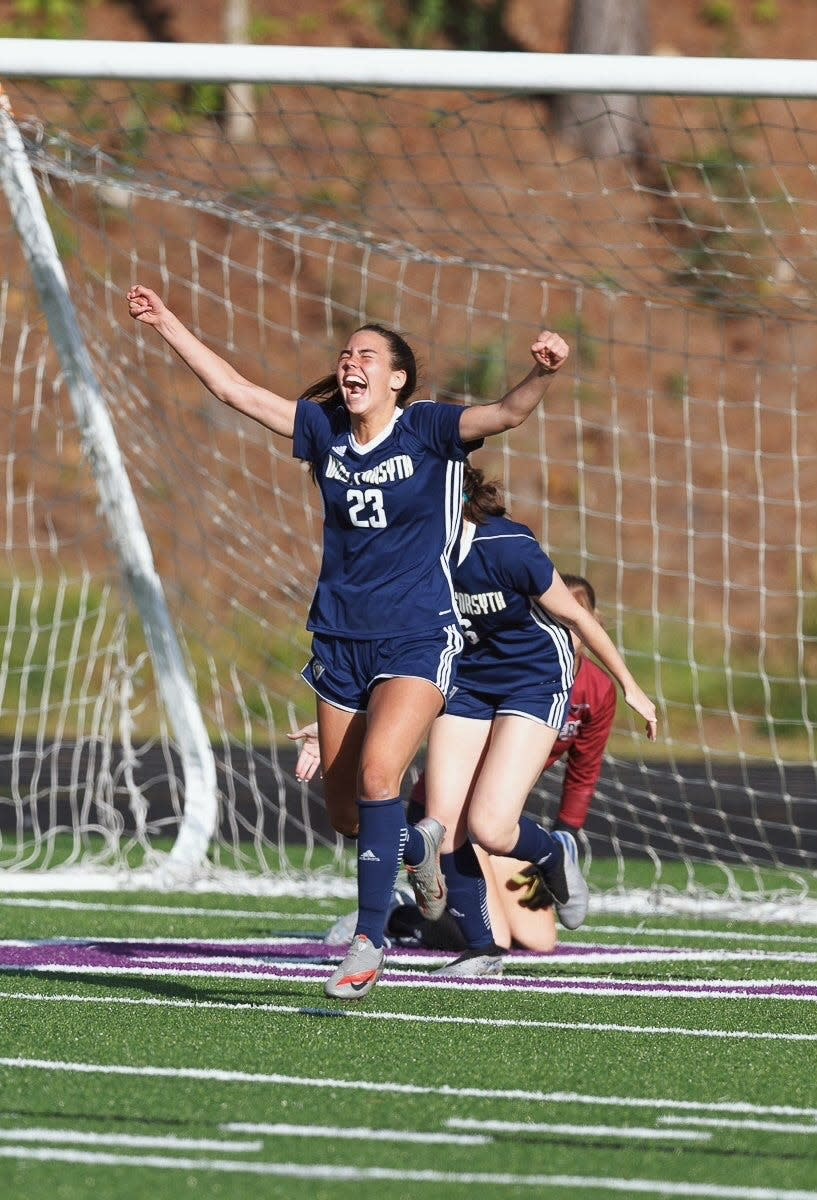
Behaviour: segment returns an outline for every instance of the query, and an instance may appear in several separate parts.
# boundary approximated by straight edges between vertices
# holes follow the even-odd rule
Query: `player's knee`
[[[401,781],[387,764],[377,760],[371,760],[361,764],[359,780],[359,788],[360,798],[369,802],[390,799],[399,794]]]
[[[515,843],[513,836],[513,831],[507,831],[497,826],[495,820],[491,820],[490,815],[471,814],[469,821],[469,837],[489,853],[500,855],[508,853]]]
[[[339,794],[335,794],[330,790],[325,790],[325,798],[327,811],[333,830],[345,837],[353,838],[357,836],[359,827],[359,814],[355,796],[344,788]]]

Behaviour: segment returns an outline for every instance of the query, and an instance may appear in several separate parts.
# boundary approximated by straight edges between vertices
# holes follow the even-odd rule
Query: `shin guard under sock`
[[[403,803],[398,797],[390,800],[373,802],[359,801],[358,866],[358,919],[356,934],[365,934],[377,948],[383,945],[386,919],[404,848],[407,833]]]

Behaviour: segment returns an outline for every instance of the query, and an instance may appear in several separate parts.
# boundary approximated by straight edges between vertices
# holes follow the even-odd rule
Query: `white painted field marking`
[[[276,919],[330,922],[338,916],[334,911],[297,913],[291,912],[280,912],[269,910],[224,909],[201,907],[143,904],[123,904],[83,901],[30,898],[0,898],[0,907],[38,908],[84,912],[133,913],[152,915],[203,917],[226,917],[233,919],[271,920]]]
[[[666,1116],[658,1118],[658,1124],[679,1125],[688,1125],[758,1131],[766,1133],[775,1133],[817,1135],[817,1123],[807,1124],[780,1122],[765,1122],[747,1119],[739,1120],[724,1118]]]
[[[484,1135],[452,1134],[415,1131],[374,1129],[362,1127],[344,1127],[332,1126],[231,1122],[220,1126],[221,1131],[274,1136],[291,1136],[313,1138],[328,1138],[334,1140],[356,1140],[427,1144],[483,1145],[492,1144],[493,1138]],[[705,1138],[712,1135],[700,1134]]]
[[[33,897],[0,897],[0,907],[36,908],[83,912],[137,913],[141,914],[194,917],[226,917],[231,919],[276,920],[333,921],[338,915],[335,911],[294,913],[265,909],[221,909],[217,908],[152,904],[129,904]],[[625,924],[604,925],[590,923],[567,934],[568,944],[575,938],[581,942],[598,934],[610,934],[628,938],[656,937],[663,941],[667,938],[724,940],[733,943],[744,941],[809,945],[814,946],[817,938],[804,935],[777,934],[773,931],[757,933],[753,932],[679,928],[663,926],[629,926]],[[336,902],[317,897],[316,904],[331,904],[336,908]]]
[[[660,963],[672,967],[681,963],[726,963],[739,962],[771,963],[775,962],[817,964],[817,952],[787,951],[699,949],[679,950],[657,947],[630,948],[611,947],[590,952],[577,950],[574,954],[563,948],[558,957],[528,952],[521,954],[510,953],[505,956],[508,967],[547,965],[561,979],[564,967],[629,964],[634,963]],[[263,954],[233,955],[211,951],[185,954],[184,962],[191,965],[220,965],[238,967],[244,965],[268,965],[278,946],[286,947],[286,941],[275,939],[263,946]],[[388,965],[414,968],[435,967],[440,964],[439,954],[407,953],[395,949],[388,954]],[[251,945],[258,948],[263,939],[229,941],[217,939],[218,949]],[[139,955],[142,962],[162,965],[168,962],[168,954],[152,954],[149,949]],[[174,945],[192,944],[200,947],[203,939],[171,939]],[[123,939],[87,939],[97,945],[122,944]],[[0,946],[31,946],[31,942],[0,941]],[[321,962],[329,963],[331,959],[318,952],[318,942],[315,957]],[[299,963],[279,963],[279,967],[299,968]],[[152,945],[145,939],[137,939],[140,945]],[[167,945],[168,939],[158,939],[159,945]],[[519,974],[509,978],[526,978]],[[71,940],[60,944],[71,945]]]
[[[757,997],[783,1002],[817,1003],[817,980],[774,977],[758,979],[709,979],[702,981],[669,977],[645,987],[640,981],[612,980],[603,976],[568,975],[559,973],[549,978],[540,976],[508,975],[496,980],[482,979],[468,989],[481,993],[500,991],[506,994],[528,992],[538,995],[576,995],[610,997],[699,1000],[752,1000]],[[298,965],[284,962],[272,963],[265,958],[254,965],[274,968],[280,975],[251,974],[222,967],[205,973],[196,968],[186,968],[171,959],[165,966],[110,967],[103,964],[76,965],[55,963],[30,964],[25,966],[26,973],[113,975],[122,978],[130,976],[149,977],[167,976],[218,979],[278,978],[297,983],[316,983],[322,980],[330,963],[326,961]],[[402,972],[398,970],[380,979],[379,989],[414,987],[430,990],[460,989],[469,981],[442,978],[438,980],[425,975],[418,979],[415,972]],[[769,988],[784,989],[778,995],[768,996],[761,994]],[[5,966],[4,971],[18,970],[18,967]]]
[[[9,1146],[0,1148],[0,1157],[95,1166],[147,1167],[162,1170],[181,1170],[327,1181],[331,1183],[376,1181],[419,1184],[432,1183],[503,1187],[558,1188],[605,1191],[628,1195],[645,1194],[707,1200],[817,1200],[817,1192],[763,1187],[730,1187],[713,1184],[695,1184],[662,1180],[560,1175],[522,1175],[507,1173],[452,1172],[355,1166],[257,1162],[153,1156],[119,1155],[78,1151]]]
[[[654,937],[664,939],[673,937],[692,940],[701,939],[722,940],[731,942],[750,941],[778,943],[791,943],[812,946],[817,945],[817,936],[783,934],[772,931],[766,932],[754,932],[646,926],[604,925],[587,923],[579,929],[570,931],[568,936],[570,941],[576,938],[584,940],[597,934],[607,934],[630,938]]]
[[[590,951],[562,944],[556,954],[511,951],[505,955],[509,967],[544,965],[560,973],[567,966],[661,962],[670,966],[679,963],[780,962],[817,964],[817,939],[804,939],[814,950],[777,951],[760,948],[739,950],[708,948],[687,949],[663,945],[630,947],[625,944],[612,944]],[[324,943],[305,934],[291,934],[240,938],[217,937],[212,940],[212,949],[184,955],[184,961],[192,965],[256,965],[269,962],[278,947],[289,950],[292,944],[314,943],[316,956],[329,963],[333,958],[325,953]],[[201,947],[209,943],[208,937],[138,937],[104,936],[72,937],[49,939],[0,939],[0,948],[65,947],[110,946],[147,947],[140,957],[143,962],[162,965],[168,963],[168,954],[150,954],[150,948]],[[439,965],[439,954],[406,951],[397,946],[388,953],[389,966],[407,966],[413,968]],[[241,956],[227,954],[230,948],[254,947],[258,953]],[[295,971],[300,967],[297,961],[279,964]]]
[[[708,1133],[692,1133],[680,1130],[660,1130],[648,1127],[637,1127],[556,1123],[531,1123],[494,1120],[481,1120],[465,1118],[450,1118],[445,1124],[452,1128],[482,1130],[486,1132],[509,1133],[535,1133],[574,1136],[583,1138],[592,1137],[607,1137],[616,1139],[663,1140],[667,1133],[686,1134],[679,1140],[690,1141],[710,1141],[712,1135]]]
[[[18,1128],[14,1129],[0,1129],[0,1142],[27,1142],[109,1146],[122,1148],[197,1150],[221,1152],[259,1152],[264,1148],[261,1140],[245,1141],[184,1138],[172,1135],[164,1136],[102,1133],[77,1130],[60,1130],[44,1128]]]
[[[817,1109],[782,1105],[759,1105],[743,1101],[725,1102],[705,1102],[665,1099],[591,1095],[571,1092],[549,1092],[518,1089],[490,1089],[466,1087],[439,1086],[295,1076],[271,1073],[257,1073],[213,1068],[144,1066],[20,1058],[0,1058],[0,1068],[148,1078],[172,1078],[227,1083],[291,1086],[358,1091],[381,1094],[412,1095],[435,1095],[456,1098],[470,1098],[652,1109],[811,1118],[817,1118]]]
[[[547,1029],[594,1033],[619,1033],[636,1035],[769,1041],[817,1042],[817,1033],[802,1033],[742,1030],[701,1029],[667,1026],[631,1025],[612,1023],[552,1021],[537,1019],[513,1019],[413,1014],[403,1012],[326,1009],[300,1006],[232,1001],[204,1001],[160,997],[125,997],[118,995],[91,996],[76,994],[54,993],[50,994],[0,991],[0,998],[23,1002],[60,1004],[67,1003],[134,1006],[264,1013],[337,1019],[466,1026],[470,1027]]]

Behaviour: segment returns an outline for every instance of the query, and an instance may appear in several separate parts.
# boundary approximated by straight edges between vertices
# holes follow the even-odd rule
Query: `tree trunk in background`
[[[227,137],[234,142],[252,142],[255,137],[255,110],[253,84],[233,82],[227,88],[225,100]],[[225,0],[224,14],[225,40],[232,44],[249,44],[249,0]]]
[[[556,132],[594,158],[638,154],[645,139],[644,99],[624,94],[595,94],[569,95],[561,94],[555,98],[553,109]],[[580,54],[648,54],[650,46],[647,0],[574,0],[568,39],[568,52]]]

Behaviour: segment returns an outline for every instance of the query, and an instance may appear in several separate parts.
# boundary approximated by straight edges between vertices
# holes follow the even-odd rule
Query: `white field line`
[[[789,951],[702,949],[679,950],[656,947],[631,948],[612,946],[592,952],[576,950],[574,954],[563,948],[558,957],[544,954],[510,952],[505,956],[506,964],[530,966],[547,965],[553,969],[580,964],[593,965],[608,965],[612,963],[692,963],[775,962],[817,964],[817,952]],[[240,939],[224,940],[216,939],[218,947],[264,945],[269,953],[243,956],[213,953],[185,954],[184,961],[193,965],[209,964],[222,965],[265,965],[278,946],[286,947],[288,940]],[[54,944],[61,946],[86,946],[89,941],[100,945],[129,943],[165,945],[169,942],[184,945],[202,945],[202,939],[158,939],[155,943],[146,939],[97,938],[89,939],[57,939]],[[417,953],[406,954],[398,948],[388,952],[388,964],[414,967],[439,965],[439,955]],[[49,941],[42,942],[0,940],[0,947],[23,948],[53,944]],[[168,954],[155,955],[147,951],[140,955],[141,960],[150,963],[167,963]],[[338,946],[336,957],[340,959],[343,948]],[[331,962],[330,958],[321,957],[319,961]]]
[[[549,1092],[520,1089],[492,1089],[411,1084],[317,1077],[306,1077],[210,1068],[117,1064],[17,1058],[0,1058],[0,1068],[143,1078],[166,1078],[195,1080],[207,1082],[306,1087],[398,1095],[432,1095],[456,1098],[507,1100],[534,1103],[582,1104],[604,1107],[629,1107],[641,1109],[686,1112],[712,1112],[758,1116],[778,1116],[798,1118],[817,1118],[817,1109],[778,1105],[762,1105],[741,1101],[702,1102],[681,1100],[592,1095],[570,1092]]]
[[[339,915],[334,912],[317,913],[313,911],[300,913],[265,910],[230,909],[152,904],[124,904],[32,897],[0,897],[0,907],[42,908],[58,910],[196,917],[227,917],[231,919],[276,920],[332,921]],[[704,939],[769,943],[815,945],[817,940],[814,936],[756,932],[694,929],[637,925],[633,927],[623,924],[604,925],[591,923],[570,932],[569,939],[578,938],[582,940],[600,934],[609,934],[629,938],[654,937],[663,941],[670,938],[697,940]]]
[[[606,1032],[654,1036],[673,1036],[768,1041],[817,1042],[817,1033],[801,1033],[743,1030],[700,1029],[669,1026],[630,1025],[611,1023],[552,1021],[537,1019],[513,1019],[415,1014],[402,1012],[326,1009],[287,1005],[239,1002],[186,1000],[178,998],[124,997],[117,995],[90,996],[77,994],[56,993],[50,994],[0,991],[0,998],[33,1003],[69,1003],[155,1007],[229,1011],[303,1016],[429,1024],[540,1029],[597,1033]]]
[[[705,921],[738,921],[765,925],[774,923],[791,926],[813,926],[817,924],[817,900],[808,896],[798,896],[787,900],[743,901],[714,896],[703,898],[685,895],[663,895],[658,897],[649,889],[631,889],[624,893],[611,895],[606,893],[592,895],[594,914],[631,919],[640,917],[645,920],[666,918],[689,919]]]
[[[222,1131],[270,1136],[289,1136],[313,1138],[328,1138],[334,1140],[357,1140],[428,1144],[481,1145],[491,1144],[494,1139],[488,1136],[475,1134],[461,1134],[379,1129],[359,1127],[339,1127],[277,1123],[272,1124],[233,1122],[219,1126]],[[700,1134],[704,1139],[712,1136],[708,1134]]]
[[[790,1189],[730,1187],[713,1184],[695,1184],[661,1180],[558,1175],[520,1175],[507,1173],[448,1172],[433,1170],[412,1170],[378,1167],[257,1162],[153,1156],[120,1155],[56,1149],[8,1146],[0,1148],[0,1157],[46,1162],[59,1162],[93,1166],[133,1167],[250,1175],[325,1181],[333,1184],[353,1182],[388,1182],[426,1184],[434,1183],[492,1187],[520,1187],[610,1192],[628,1195],[643,1194],[706,1200],[817,1200],[817,1192]]]
[[[659,947],[630,949],[618,947],[609,948],[590,953],[578,951],[574,954],[563,950],[558,957],[527,952],[523,954],[510,953],[505,956],[507,965],[547,965],[553,969],[579,965],[608,965],[618,963],[660,963],[670,965],[685,963],[775,962],[813,964],[817,963],[817,952],[790,951],[772,952],[761,950],[669,950]],[[223,965],[263,965],[269,962],[268,956],[250,955],[245,956],[209,954],[186,954],[184,961],[194,965],[210,964]],[[387,960],[389,964],[414,967],[439,965],[439,956],[414,953],[408,956],[398,949],[390,952]],[[142,961],[152,963],[167,962],[168,955],[155,955],[148,952],[140,955]],[[0,946],[26,946],[32,943],[0,942]],[[270,953],[274,953],[279,942],[269,944]],[[93,939],[95,943],[104,944],[104,939]],[[119,943],[123,939],[110,939]],[[320,961],[332,961],[321,957]]]
[[[658,1117],[658,1124],[683,1125],[757,1131],[765,1133],[804,1134],[817,1135],[817,1123],[807,1124],[802,1124],[778,1122],[765,1122],[748,1119],[742,1120],[729,1119],[721,1117],[716,1118],[671,1116]]]
[[[508,966],[549,966],[555,980],[564,979],[563,969],[569,967],[642,963],[659,963],[670,966],[682,963],[784,963],[817,964],[817,952],[707,949],[681,950],[652,947],[631,948],[611,946],[592,953],[577,951],[573,954],[563,948],[559,956],[526,952],[510,952],[505,957]],[[183,961],[192,967],[204,965],[228,968],[270,966],[276,947],[287,947],[293,940],[301,943],[302,938],[279,938],[217,939],[215,944],[221,947],[265,946],[265,954],[236,955],[211,953],[185,953]],[[118,945],[134,942],[147,946],[202,946],[203,938],[171,938],[70,937],[49,939],[0,939],[0,949],[61,948]],[[439,955],[401,952],[398,947],[388,953],[387,963],[391,967],[435,967],[440,965]],[[140,967],[74,966],[67,964],[25,965],[26,971],[139,971]],[[315,970],[342,957],[342,947],[336,947],[337,953],[330,957],[317,956],[299,963],[286,961],[275,964],[278,969],[295,972],[307,968]],[[138,955],[140,962],[181,974],[177,965],[168,966],[170,955],[152,954],[149,949]],[[773,980],[762,981],[774,985],[784,982],[817,987],[817,980]],[[573,981],[601,982],[600,978],[581,976]],[[523,983],[528,977],[518,974],[506,978]],[[668,978],[656,981],[656,986],[674,981]],[[681,984],[693,984],[695,980],[681,980]],[[738,986],[746,981],[726,981]],[[4,966],[0,971],[19,968]],[[230,971],[217,973],[232,977]],[[709,980],[710,984],[725,982]]]
[[[817,964],[817,951],[770,951],[759,948],[743,950],[714,949],[689,949],[655,946],[628,947],[623,945],[611,945],[590,953],[577,948],[573,954],[568,947],[562,946],[559,955],[511,951],[504,956],[509,966],[547,966],[553,970],[568,966],[659,962],[664,964],[687,963],[775,962]],[[148,947],[201,946],[208,938],[154,937],[91,937],[36,939],[0,939],[0,949],[60,948],[138,944]],[[213,945],[220,947],[264,946],[264,954],[241,956],[213,953],[185,954],[184,961],[192,965],[268,965],[276,949],[309,940],[297,935],[283,937],[215,938]],[[439,954],[406,953],[398,947],[388,952],[388,965],[408,967],[439,966]],[[140,957],[141,961],[162,965],[168,962],[168,954],[152,954],[148,948]],[[342,957],[343,947],[334,947],[335,954],[318,960],[327,964]],[[278,967],[299,970],[298,962],[283,962]],[[817,981],[788,980],[814,985]],[[314,946],[323,948],[323,943],[317,940]],[[520,975],[512,978],[525,979]]]
[[[637,1127],[556,1123],[530,1123],[495,1120],[480,1120],[464,1118],[450,1118],[446,1123],[450,1128],[480,1130],[493,1133],[530,1133],[574,1136],[582,1138],[593,1137],[611,1138],[616,1139],[661,1140],[669,1130],[659,1130],[648,1127]],[[711,1134],[705,1133],[686,1140],[711,1140]],[[674,1133],[688,1132],[679,1130]]]
[[[146,937],[140,936],[73,936],[26,939],[0,939],[0,949],[9,948],[23,949],[52,947],[63,949],[73,947],[81,949],[91,946],[106,947],[110,946],[181,947],[211,945],[221,948],[264,947],[264,961],[269,961],[269,955],[277,949],[288,949],[293,943],[314,945],[316,949],[322,948],[324,944],[320,939],[301,934],[269,937],[260,936],[243,938],[212,937],[205,935],[190,938],[173,936]],[[197,957],[185,954],[186,961],[212,961],[215,956],[207,955]],[[230,956],[224,961],[257,961],[249,955],[246,960]],[[336,956],[339,960],[346,948],[338,945]],[[331,958],[322,956],[322,961],[330,962]],[[159,960],[168,958],[166,954]]]
[[[197,1150],[220,1152],[259,1152],[264,1148],[261,1140],[245,1141],[183,1138],[171,1135],[160,1136],[103,1133],[75,1130],[60,1130],[44,1128],[18,1128],[14,1129],[0,1129],[0,1142],[24,1142],[68,1144],[146,1149]]]
[[[704,981],[667,978],[645,989],[627,981],[612,981],[604,977],[559,975],[548,981],[536,976],[512,975],[496,981],[480,981],[474,992],[484,993],[500,991],[506,994],[527,992],[538,995],[589,995],[603,997],[721,1001],[731,999],[753,1001],[756,993],[768,988],[817,989],[817,980],[780,978],[762,979],[708,979]],[[130,967],[97,965],[33,964],[24,966],[26,974],[109,975],[120,977],[192,977],[200,979],[272,979],[276,977],[225,969],[204,972],[196,969],[186,969],[172,962],[162,967],[136,966]],[[398,973],[380,978],[379,989],[417,987],[425,991],[461,988],[463,979],[430,978],[426,975],[418,980],[414,972]],[[329,960],[320,963],[304,964],[274,963],[277,979],[300,983],[318,983],[325,977]],[[796,991],[771,997],[759,996],[779,1002],[816,1003],[816,997],[798,995]],[[0,972],[17,971],[17,967],[3,966]],[[271,967],[270,961],[264,960],[257,965]]]
[[[768,941],[793,941],[813,948],[809,950],[771,950],[760,947],[750,949],[688,948],[658,944],[630,946],[623,942],[602,946],[589,953],[579,946],[571,947],[569,943],[560,943],[558,954],[511,951],[504,956],[509,964],[544,965],[554,968],[578,962],[589,964],[616,962],[735,962],[750,961],[817,963],[817,938],[792,938],[786,939],[764,939]],[[209,941],[208,934],[196,937],[140,936],[99,936],[90,935],[34,939],[0,939],[0,947],[21,948],[48,946],[85,946],[91,943],[101,946],[135,942],[147,946],[199,946]],[[262,946],[271,954],[278,946],[287,947],[293,943],[314,942],[316,947],[324,947],[323,941],[313,935],[296,933],[240,938],[215,936],[213,943],[220,947]],[[414,952],[407,954],[396,947],[389,952],[389,962],[393,964],[417,965],[438,965],[439,955]],[[245,960],[208,955],[204,956],[188,956],[190,962],[256,962],[251,956]],[[729,940],[737,940],[741,935],[724,935]],[[590,932],[584,929],[571,934]],[[742,935],[748,938],[756,935]]]
[[[27,898],[10,898],[0,897],[0,907],[39,908],[83,912],[139,914],[152,915],[202,917],[226,917],[233,919],[271,920],[275,919],[332,922],[339,915],[333,911],[297,913],[293,912],[280,912],[269,910],[225,909],[201,907],[148,904],[122,904],[85,901]]]
[[[613,935],[629,938],[653,937],[663,940],[673,938],[696,940],[707,939],[733,942],[790,943],[812,946],[817,945],[817,940],[815,936],[787,934],[773,932],[749,932],[730,930],[690,929],[674,927],[603,925],[588,923],[579,929],[570,931],[569,939],[577,938],[584,939],[598,934]]]

